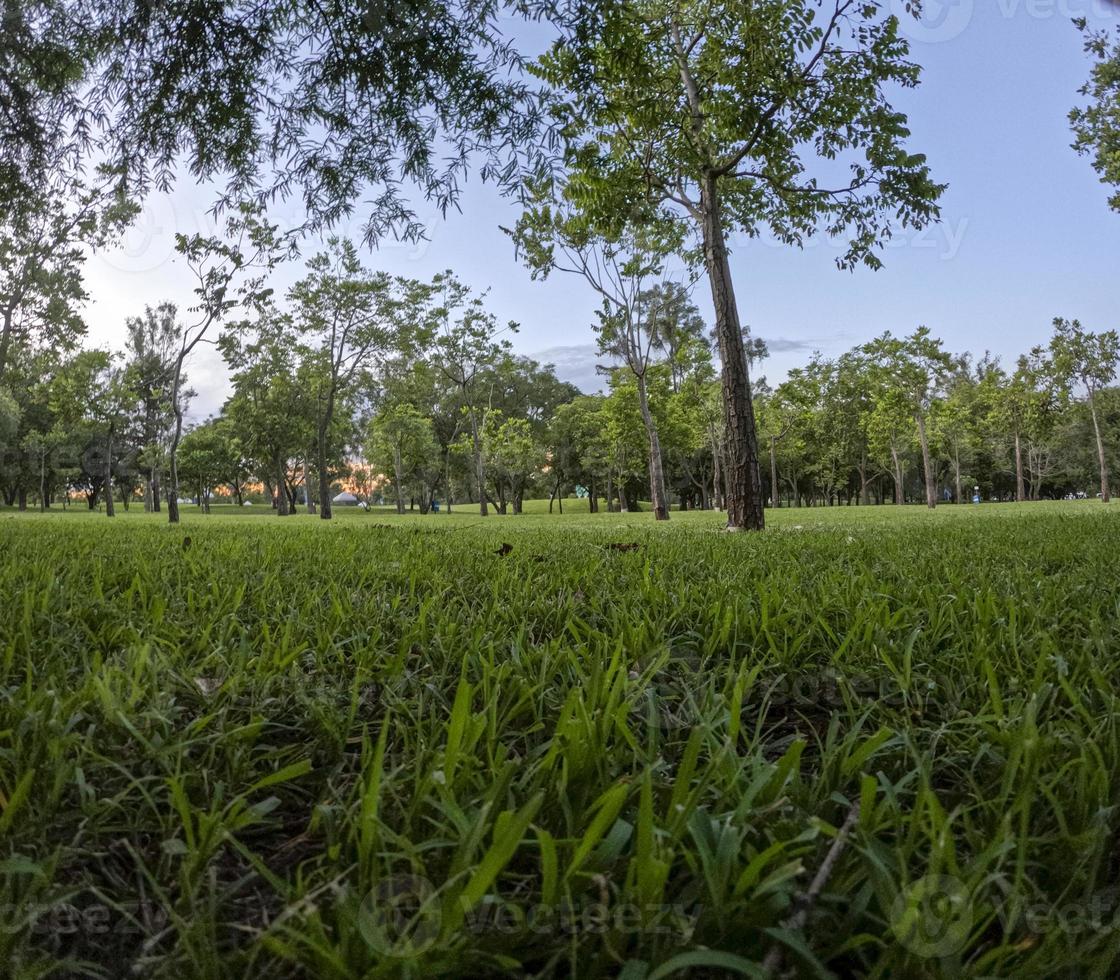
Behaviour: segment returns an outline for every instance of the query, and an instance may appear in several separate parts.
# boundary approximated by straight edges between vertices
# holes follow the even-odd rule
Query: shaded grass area
[[[1120,515],[1096,503],[966,508],[850,508],[780,511],[764,536],[725,535],[718,515],[687,513],[659,526],[647,515],[405,516],[347,512],[334,522],[253,514],[187,515],[178,529],[141,514],[0,515],[0,959],[11,976],[255,977],[761,975],[768,952],[797,976],[1112,976],[1120,954],[1120,674],[1120,593],[1115,589]],[[847,814],[857,820],[819,897],[803,900]]]

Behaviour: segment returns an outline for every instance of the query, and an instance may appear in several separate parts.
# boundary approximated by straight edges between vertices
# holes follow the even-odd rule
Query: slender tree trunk
[[[629,511],[628,501],[625,490],[625,480],[620,480],[618,488],[619,511],[623,513],[628,513]]]
[[[308,451],[304,459],[304,483],[305,503],[308,515],[315,515],[316,511],[316,505],[314,495],[312,492],[312,482],[310,461],[312,453]]]
[[[394,447],[394,469],[396,493],[396,510],[398,515],[403,515],[405,512],[403,490],[402,472],[403,468],[400,445],[399,444]]]
[[[866,454],[861,454],[859,469],[860,485],[860,504],[866,506],[870,504],[869,489],[869,481],[867,477],[867,465]]]
[[[112,463],[113,441],[113,430],[111,425],[107,435],[107,447],[103,477],[105,488],[106,515],[111,518],[115,516],[115,511],[112,490]]]
[[[705,262],[712,292],[722,369],[722,384],[727,436],[728,467],[726,476],[727,490],[727,525],[732,530],[762,530],[765,524],[755,421],[748,368],[729,264],[716,176],[708,173],[702,181],[700,207],[702,216]]]
[[[153,512],[158,513],[161,511],[161,490],[160,471],[158,465],[152,468],[151,479],[152,507]]]
[[[963,501],[962,491],[960,454],[958,450],[954,455],[954,469],[955,495],[955,503],[959,504]]]
[[[18,491],[17,498],[17,502],[18,510],[22,512],[27,510],[27,489],[21,486]]]
[[[1108,466],[1096,408],[1094,394],[1090,390],[1088,399],[1096,440],[1100,474],[1101,498],[1105,504],[1110,503],[1110,490]]]
[[[15,309],[15,302],[9,302],[3,313],[3,325],[0,334],[0,382],[2,382],[6,371],[8,354],[10,350]]]
[[[180,398],[181,377],[184,354],[180,353],[176,361],[172,391],[172,404],[175,420],[172,438],[169,448],[169,470],[168,509],[169,523],[179,523],[180,519],[178,504],[179,490],[177,460],[177,451],[182,436],[183,414]]]
[[[328,397],[327,410],[319,422],[317,444],[317,461],[319,481],[319,493],[320,517],[324,520],[332,519],[332,504],[330,496],[330,483],[327,468],[327,448],[326,444],[328,428],[333,415],[334,402],[333,393]]]
[[[776,452],[777,436],[770,436],[771,499],[773,507],[780,508],[780,491],[778,479],[778,473],[776,457]]]
[[[1014,440],[1015,463],[1016,477],[1016,501],[1023,502],[1027,499],[1026,495],[1024,471],[1021,442],[1021,434],[1016,430]]]
[[[935,509],[937,505],[937,489],[935,476],[933,470],[924,414],[919,411],[917,418],[919,437],[922,452],[927,506],[931,509]]]
[[[286,478],[284,462],[280,456],[276,456],[274,460],[274,465],[276,470],[277,486],[277,511],[279,517],[289,516],[290,512],[286,483]]]
[[[48,506],[46,491],[45,464],[45,449],[40,449],[40,508],[41,512],[45,512]]]
[[[647,434],[648,442],[651,501],[656,521],[668,521],[670,516],[665,484],[661,450],[656,425],[649,407],[646,379],[644,373],[637,377],[637,382],[640,411]]]
[[[712,493],[713,505],[716,509],[723,509],[724,503],[722,461],[722,449],[712,427],[709,427],[709,438],[713,459]]]
[[[904,478],[902,465],[897,448],[892,445],[892,458],[894,466],[895,496],[897,505],[903,505],[905,502],[904,487]]]
[[[485,485],[485,469],[482,451],[481,440],[477,417],[475,411],[471,408],[470,415],[472,434],[472,444],[476,473],[477,486],[479,495],[480,509],[480,515],[484,517],[488,516],[488,509]]]

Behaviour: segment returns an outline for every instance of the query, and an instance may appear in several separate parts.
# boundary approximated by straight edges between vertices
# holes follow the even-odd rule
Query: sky
[[[836,355],[887,330],[903,335],[925,324],[954,352],[993,353],[1008,361],[1048,338],[1053,317],[1077,317],[1090,329],[1120,328],[1117,259],[1120,254],[1120,215],[1107,208],[1108,193],[1089,163],[1072,150],[1067,116],[1091,67],[1072,19],[1081,15],[1100,28],[1120,24],[1120,7],[1103,0],[927,0],[920,24],[903,13],[904,0],[891,0],[912,43],[912,58],[925,68],[920,89],[897,94],[896,105],[910,116],[911,150],[927,154],[935,180],[948,183],[940,225],[898,237],[883,254],[885,269],[837,270],[838,245],[821,239],[798,251],[767,239],[732,239],[732,269],[742,322],[767,341],[772,356],[757,369],[774,384],[817,351]],[[546,281],[533,281],[499,226],[513,224],[518,212],[493,187],[469,180],[457,211],[442,217],[434,207],[415,203],[429,235],[423,243],[386,242],[365,257],[369,267],[421,279],[451,268],[469,285],[489,291],[488,304],[500,319],[519,322],[514,350],[556,365],[558,375],[594,392],[603,382],[595,373],[594,296],[578,277],[556,272]],[[87,265],[89,344],[123,347],[124,319],[167,298],[189,307],[192,283],[173,247],[175,232],[213,231],[212,190],[181,179],[172,193],[150,197],[138,222],[118,246],[92,256]],[[187,369],[197,396],[189,414],[197,420],[217,411],[229,390],[225,369],[215,349],[202,348]],[[702,279],[693,296],[710,321],[711,300]],[[299,276],[298,264],[277,276],[281,287]],[[316,242],[306,242],[303,254],[315,252]],[[273,216],[284,222],[283,206]]]

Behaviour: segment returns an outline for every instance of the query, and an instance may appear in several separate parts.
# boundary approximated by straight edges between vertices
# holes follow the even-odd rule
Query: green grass
[[[281,521],[259,507],[204,516],[187,506],[179,528],[140,513],[0,514],[0,955],[8,976],[335,978],[390,976],[762,976],[780,949],[783,972],[799,976],[1113,976],[1120,961],[1120,598],[1116,585],[1120,513],[1096,503],[982,507],[813,509],[775,512],[765,536],[722,534],[718,515],[686,512],[659,526],[647,515],[530,514],[517,518],[344,512],[331,524],[304,515]],[[836,860],[818,896],[803,898],[830,853]],[[836,829],[851,815],[856,824],[839,844]]]

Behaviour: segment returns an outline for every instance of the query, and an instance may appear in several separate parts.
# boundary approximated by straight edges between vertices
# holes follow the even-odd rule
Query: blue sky
[[[742,320],[771,345],[772,356],[761,371],[776,381],[816,350],[835,354],[887,330],[903,334],[925,323],[954,351],[993,352],[1008,360],[1048,337],[1053,316],[1079,317],[1090,329],[1120,328],[1117,263],[1120,247],[1120,215],[1110,211],[1090,162],[1072,151],[1067,115],[1090,68],[1071,18],[1082,15],[1101,27],[1120,23],[1120,8],[1102,0],[927,0],[924,24],[905,19],[914,59],[925,67],[922,86],[896,99],[910,117],[913,149],[928,154],[936,180],[948,182],[941,225],[896,241],[885,253],[883,271],[840,272],[835,266],[836,246],[821,240],[798,252],[765,239],[733,242],[732,266]],[[418,210],[430,229],[427,243],[387,243],[367,257],[370,267],[423,278],[450,267],[475,288],[490,288],[490,306],[499,316],[522,324],[514,343],[518,351],[555,362],[562,377],[596,387],[592,296],[577,278],[557,273],[545,283],[531,281],[498,225],[513,222],[517,213],[491,188],[472,180],[463,193],[460,212],[443,217],[421,203]],[[190,303],[190,281],[172,252],[173,233],[209,229],[210,191],[182,182],[171,195],[153,197],[121,247],[93,256],[88,264],[90,343],[121,347],[124,317],[164,299]],[[196,418],[217,410],[226,391],[225,373],[215,351],[203,350],[190,369],[199,396],[192,413]],[[703,280],[694,294],[706,316],[711,309]]]

